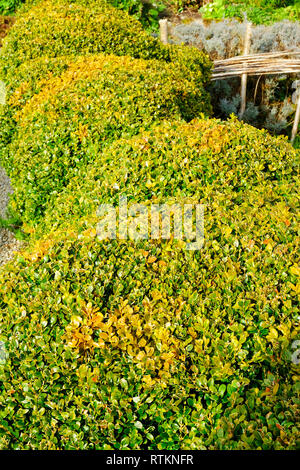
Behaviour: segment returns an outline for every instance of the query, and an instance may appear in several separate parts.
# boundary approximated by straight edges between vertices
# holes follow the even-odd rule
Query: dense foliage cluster
[[[160,14],[164,12],[166,8],[165,1],[161,0],[154,0],[150,1],[142,0],[109,0],[110,3],[115,7],[126,11],[140,21],[144,28],[149,30],[156,31],[158,28],[158,19]]]
[[[15,26],[5,42],[1,56],[2,68],[11,72],[13,68],[27,60],[43,56],[52,57],[63,55],[92,54],[104,52],[119,55],[129,55],[135,57],[169,60],[168,52],[163,46],[159,45],[158,41],[143,30],[140,23],[125,13],[113,8],[104,1],[98,2],[94,0],[81,1],[53,0],[40,2],[18,18]]]
[[[1,0],[0,7],[0,14],[3,15],[11,14],[11,13],[15,12],[15,11],[22,2],[22,0]]]
[[[190,120],[209,109],[208,95],[203,88],[193,83],[191,75],[184,67],[166,64],[156,61],[145,61],[105,55],[94,57],[80,58],[72,64],[67,59],[45,60],[33,61],[31,65],[34,76],[31,82],[34,86],[36,74],[51,70],[54,77],[44,81],[41,91],[34,96],[19,111],[15,110],[13,118],[9,120],[7,126],[3,125],[1,132],[5,141],[4,134],[12,140],[6,158],[2,157],[9,172],[15,191],[13,209],[22,215],[23,220],[39,219],[50,199],[66,186],[80,168],[96,158],[104,146],[121,137],[135,135],[142,129],[147,129],[157,121],[165,118]],[[28,80],[18,88],[10,100],[10,118],[13,104],[20,108],[20,101],[25,94],[28,98],[29,84]],[[10,131],[14,127],[18,124],[16,132]],[[59,74],[62,69],[66,70]]]
[[[28,247],[0,271],[0,338],[2,349],[0,364],[0,449],[295,449],[300,444],[296,410],[299,404],[298,365],[292,361],[294,341],[299,338],[298,309],[300,268],[294,263],[300,240],[297,233],[298,173],[299,153],[282,137],[275,138],[233,118],[225,122],[209,118],[210,105],[206,89],[211,67],[208,57],[198,50],[175,46],[165,47],[143,32],[138,41],[122,41],[127,35],[135,37],[136,23],[96,0],[59,1],[47,1],[50,34],[39,5],[19,18],[6,41],[1,56],[1,73],[7,82],[7,103],[1,110],[0,158],[13,181],[15,192],[10,208],[24,220],[23,230],[29,235]],[[188,239],[158,238],[137,240],[99,237],[99,204],[111,204],[117,208],[121,196],[127,196],[128,212],[133,204],[169,204],[205,204],[205,244],[201,250],[187,250]],[[104,17],[108,10],[119,43],[97,39],[110,32]],[[72,16],[79,39],[68,42],[70,36],[68,16]],[[86,18],[93,16],[93,31],[86,32]],[[129,221],[132,231],[135,226],[133,212]]]
[[[164,46],[155,38],[143,30],[139,22],[127,14],[112,7],[104,0],[99,1],[95,0],[49,0],[40,2],[18,18],[11,32],[4,42],[1,54],[1,74],[9,83],[11,77],[15,74],[18,66],[28,60],[44,56],[49,57],[56,57],[64,55],[89,55],[103,52],[121,56],[128,55],[136,58],[155,59],[171,62],[177,62],[184,63],[196,73],[208,68],[208,62],[204,55],[195,48],[184,53],[178,47]]]
[[[2,420],[7,434],[2,438],[2,446],[36,448],[295,448],[297,439],[296,418],[297,411],[295,373],[291,360],[290,344],[296,337],[297,298],[299,269],[293,263],[297,247],[296,152],[282,140],[234,121],[227,123],[203,120],[187,124],[165,124],[131,139],[119,140],[79,173],[49,209],[42,227],[45,235],[3,272],[1,282],[3,318],[0,332],[10,354],[3,371]],[[207,204],[205,249],[194,252],[187,251],[183,242],[156,240],[139,242],[116,240],[98,241],[96,235],[96,211],[100,202],[117,204],[121,193],[127,194],[131,202],[180,202],[184,199]]]
[[[205,0],[165,0],[168,6],[172,8],[176,11],[180,12],[185,9],[197,10],[205,4]]]
[[[243,20],[245,17],[254,24],[269,24],[277,21],[281,21],[286,19],[296,21],[300,19],[300,4],[299,0],[213,0],[202,7],[200,11],[205,19],[218,19],[231,18],[235,17]]]
[[[109,0],[107,1],[115,7],[126,11],[140,21],[145,28],[151,30],[157,30],[158,25],[157,21],[158,15],[165,10],[165,6],[164,2],[155,0],[151,2],[148,0]],[[24,9],[29,7],[35,3],[36,3],[40,0],[0,0],[0,15],[10,15],[15,14],[18,9],[22,7],[21,14]]]

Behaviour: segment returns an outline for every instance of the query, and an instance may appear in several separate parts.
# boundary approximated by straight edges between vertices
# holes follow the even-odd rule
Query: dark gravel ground
[[[12,232],[6,228],[0,228],[0,266],[5,264],[14,257],[14,253],[21,248],[22,242],[17,240]],[[6,218],[7,207],[9,200],[9,198],[13,191],[11,186],[10,181],[4,169],[0,167],[0,218]],[[6,34],[9,28],[13,22],[13,18],[0,16],[0,48],[1,46],[1,42],[3,38]]]
[[[5,264],[13,258],[15,251],[19,250],[22,246],[22,242],[16,239],[14,235],[11,231],[6,228],[0,228],[0,266]],[[9,197],[12,192],[12,190],[9,179],[3,168],[0,167],[0,217],[5,218],[7,214],[6,213],[7,205],[9,201]]]

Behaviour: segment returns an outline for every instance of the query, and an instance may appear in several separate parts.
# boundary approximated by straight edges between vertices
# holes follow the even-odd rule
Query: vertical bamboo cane
[[[241,81],[241,101],[240,118],[242,118],[246,108],[247,85],[247,74],[245,73],[246,74],[242,74]],[[245,40],[244,49],[244,55],[248,55],[250,51],[251,33],[251,23],[247,21],[246,28]]]
[[[299,125],[300,117],[300,91],[299,89],[299,94],[297,103],[297,107],[296,112],[295,119],[292,131],[291,142],[293,144],[297,134]]]
[[[168,20],[166,19],[161,19],[160,21],[159,19],[160,35],[160,39],[163,44],[168,44]]]

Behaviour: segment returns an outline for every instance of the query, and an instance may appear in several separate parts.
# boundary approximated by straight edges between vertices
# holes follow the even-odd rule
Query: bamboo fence
[[[218,60],[214,62],[214,67],[212,75],[212,80],[218,80],[231,78],[241,76],[242,83],[241,94],[241,106],[240,117],[242,117],[246,107],[246,97],[247,75],[256,76],[270,75],[295,74],[300,73],[300,51],[285,51],[278,52],[238,56],[222,60]],[[299,94],[295,118],[291,136],[291,142],[293,143],[296,137],[298,131],[300,118],[300,91]]]
[[[246,107],[247,81],[247,75],[253,76],[295,74],[300,73],[300,50],[292,51],[285,51],[255,54],[249,54],[251,35],[251,23],[247,23],[244,48],[244,55],[237,56],[221,60],[214,61],[214,67],[211,79],[214,81],[236,77],[241,77],[241,103],[240,118],[242,118]],[[299,127],[300,117],[300,92],[299,90],[295,119],[290,142],[294,142]],[[164,19],[160,21],[160,36],[161,40],[164,44],[168,44],[168,20]]]
[[[222,60],[218,60],[214,61],[214,67],[212,76],[212,80],[216,80],[228,78],[236,76],[241,76],[242,74],[253,75],[264,75],[281,74],[300,73],[300,51],[282,51],[284,52],[279,52],[247,55],[234,57]]]

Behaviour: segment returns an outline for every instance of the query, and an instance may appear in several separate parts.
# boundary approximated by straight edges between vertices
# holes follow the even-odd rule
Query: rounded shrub
[[[69,186],[62,191],[59,197],[55,196],[46,210],[44,220],[40,222],[39,235],[49,231],[53,227],[58,228],[64,223],[67,227],[72,220],[95,214],[98,205],[109,197],[117,201],[121,191],[129,193],[135,203],[137,197],[142,200],[157,199],[161,202],[167,198],[190,197],[193,191],[197,191],[196,201],[202,201],[209,196],[209,200],[218,199],[222,189],[222,201],[226,194],[235,194],[238,201],[242,201],[247,191],[261,191],[265,184],[268,189],[275,185],[284,188],[290,187],[293,194],[295,190],[299,151],[292,148],[285,138],[275,138],[264,130],[258,130],[249,125],[244,125],[234,118],[225,122],[214,119],[194,120],[188,124],[178,122],[161,124],[148,134],[144,134],[131,140],[119,140],[102,151],[91,164],[79,170],[77,175],[70,182]],[[191,156],[193,154],[193,172],[187,171]],[[194,172],[194,166],[197,166],[197,173]],[[140,163],[145,157],[145,164]],[[263,204],[260,198],[259,207]],[[284,195],[285,188],[280,194]],[[168,177],[172,171],[172,178]]]
[[[39,2],[19,17],[4,42],[0,57],[0,76],[9,83],[13,80],[18,67],[26,61],[40,57],[55,57],[69,55],[83,55],[103,53],[114,54],[120,56],[128,55],[136,58],[151,59],[157,59],[168,62],[176,59],[178,50],[182,61],[185,55],[179,52],[183,47],[173,46],[166,46],[142,29],[141,24],[125,12],[114,8],[104,0],[91,0],[87,1],[75,0],[49,0]],[[184,47],[189,62],[193,55],[196,64],[195,73],[199,73],[198,66],[200,61],[200,73],[205,69],[210,70],[210,61],[204,53],[195,48],[188,50]]]
[[[9,77],[5,83],[7,99],[6,100],[6,107],[0,104],[0,111],[4,117],[8,110],[13,108],[14,112],[22,108],[25,104],[33,95],[38,93],[44,87],[48,80],[61,74],[68,69],[69,63],[76,63],[77,60],[82,61],[84,56],[75,56],[43,57],[45,56],[23,62]],[[180,70],[181,77],[188,80],[201,89],[209,84],[212,64],[206,55],[192,48],[188,48],[184,46],[175,46],[169,48],[170,61],[173,63],[167,62],[161,62],[162,69],[167,64],[175,68]],[[206,112],[210,113],[210,103],[209,96],[206,94]],[[93,54],[87,56],[86,61],[91,60],[92,62],[97,59],[97,55]]]
[[[2,383],[0,399],[1,434],[0,440],[2,448],[54,449],[295,449],[297,445],[297,366],[292,363],[291,346],[297,335],[297,298],[299,294],[299,268],[294,263],[299,241],[297,233],[298,153],[282,138],[271,138],[268,134],[235,121],[197,120],[187,124],[182,122],[165,123],[133,137],[119,140],[108,147],[86,168],[81,168],[45,215],[44,235],[2,271],[0,280],[1,340],[7,354],[0,367]],[[118,204],[120,195],[127,195],[128,208],[134,203],[205,204],[205,243],[201,250],[186,250],[186,239],[97,239],[98,204]]]
[[[10,98],[7,108],[10,122],[16,122],[15,133],[9,132],[10,126],[3,126],[1,139],[6,145],[1,154],[15,190],[14,207],[24,220],[34,219],[42,215],[49,199],[66,186],[79,169],[97,158],[103,147],[122,136],[131,136],[165,118],[189,120],[210,109],[208,95],[204,89],[190,81],[180,64],[164,64],[159,61],[146,61],[123,57],[101,55],[85,58],[78,58],[71,63],[66,59],[51,62],[55,71],[52,77],[44,80],[41,85],[34,80],[21,85]],[[40,90],[30,101],[25,99],[35,90]]]
[[[61,55],[70,55],[106,52],[121,55],[128,55],[145,58],[165,58],[166,53],[162,45],[154,38],[143,30],[138,21],[131,17],[125,12],[120,11],[107,4],[106,0],[85,2],[68,0],[48,0],[44,2],[39,2],[20,16],[4,42],[3,49],[1,53],[1,62],[4,72],[11,73],[14,68],[27,60],[41,56],[55,57]]]

